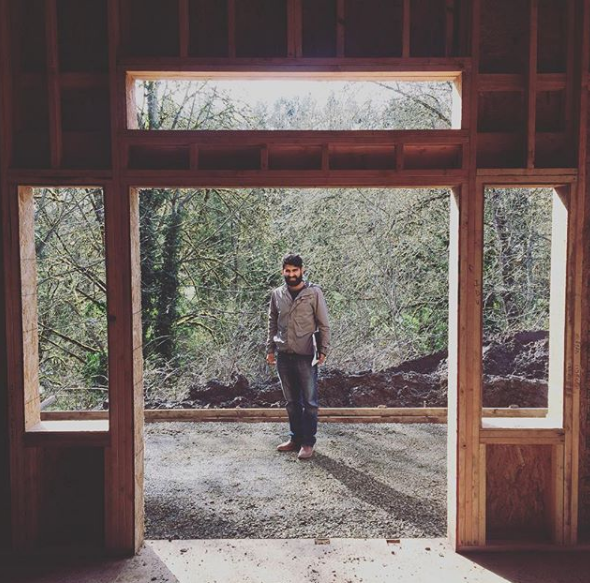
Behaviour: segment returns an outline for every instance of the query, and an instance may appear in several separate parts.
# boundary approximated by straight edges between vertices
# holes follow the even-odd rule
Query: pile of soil
[[[319,384],[319,399],[321,407],[375,407],[381,405],[392,407],[447,407],[447,351],[441,351],[380,371],[362,371],[350,372],[324,367],[320,369]],[[485,342],[483,346],[483,407],[547,407],[548,343],[548,331],[526,331],[495,341]],[[205,384],[192,386],[184,400],[172,401],[146,400],[146,408],[190,408],[283,407],[285,403],[278,378],[263,382],[250,382],[244,375],[236,375],[231,383],[224,383],[214,378]]]

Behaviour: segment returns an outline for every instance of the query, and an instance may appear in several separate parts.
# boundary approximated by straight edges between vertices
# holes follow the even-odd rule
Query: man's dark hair
[[[282,266],[284,269],[286,265],[290,265],[296,267],[303,268],[303,260],[299,254],[289,253],[284,256],[282,262]]]

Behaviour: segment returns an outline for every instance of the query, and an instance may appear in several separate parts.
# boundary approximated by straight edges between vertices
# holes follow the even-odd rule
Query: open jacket
[[[327,355],[330,347],[330,330],[327,307],[321,287],[307,282],[294,301],[289,291],[286,284],[274,290],[271,295],[268,320],[267,353],[286,352],[304,355],[315,355],[314,336],[317,344],[317,351]]]

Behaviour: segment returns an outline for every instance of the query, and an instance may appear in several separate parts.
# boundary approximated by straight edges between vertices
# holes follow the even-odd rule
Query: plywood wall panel
[[[40,462],[38,491],[39,523],[39,546],[50,546],[63,544],[78,545],[89,545],[99,548],[104,544],[104,454],[102,448],[78,447],[68,448],[46,448],[39,451]]]
[[[486,507],[487,539],[538,541],[551,542],[552,447],[548,445],[488,445],[486,455],[486,484],[487,502]]]

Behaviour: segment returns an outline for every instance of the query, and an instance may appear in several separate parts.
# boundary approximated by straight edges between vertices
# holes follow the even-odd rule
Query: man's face
[[[287,264],[282,268],[282,274],[288,286],[295,287],[301,283],[303,278],[303,269],[299,267],[294,266]]]

